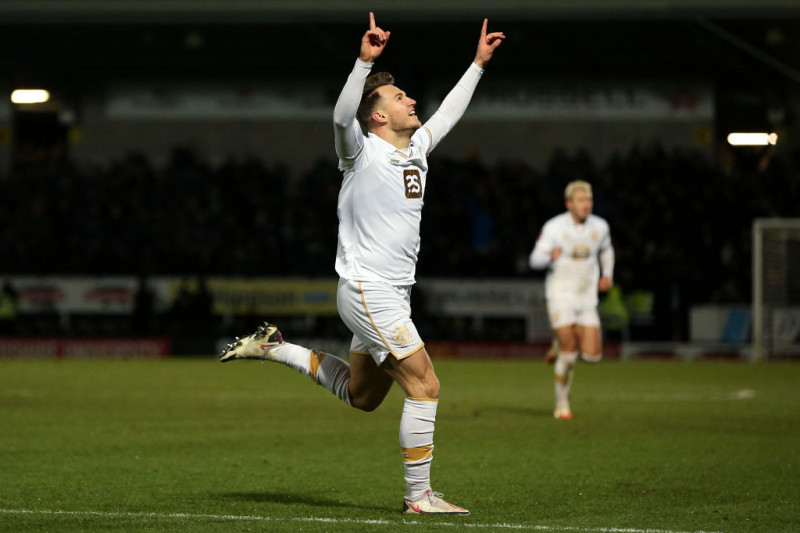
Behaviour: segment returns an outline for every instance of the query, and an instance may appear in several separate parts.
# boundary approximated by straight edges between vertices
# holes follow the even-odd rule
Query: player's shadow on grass
[[[349,502],[340,501],[314,495],[281,492],[281,493],[265,492],[245,492],[225,493],[221,494],[222,498],[232,500],[265,503],[273,503],[289,505],[304,505],[326,507],[350,507],[364,509],[372,509],[384,511],[386,507],[364,505],[363,503]]]
[[[528,418],[552,418],[553,414],[552,409],[517,406],[498,405],[496,406],[485,406],[481,408],[477,414],[477,416],[490,416],[498,413],[502,414],[519,415]]]

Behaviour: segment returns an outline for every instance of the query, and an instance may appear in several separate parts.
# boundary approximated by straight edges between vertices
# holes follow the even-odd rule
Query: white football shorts
[[[411,313],[410,300],[411,286],[398,286],[383,282],[367,281],[355,281],[340,278],[337,293],[337,303],[339,315],[353,335],[349,352],[364,355],[370,354],[377,365],[381,364],[389,354],[400,360],[413,354],[424,346],[416,327],[410,317]]]
[[[550,324],[553,330],[573,325],[592,327],[600,327],[600,321],[596,305],[583,305],[579,303],[559,300],[548,300],[547,304],[547,308]]]

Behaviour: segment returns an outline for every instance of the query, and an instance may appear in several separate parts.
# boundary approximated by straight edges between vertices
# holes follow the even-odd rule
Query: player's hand
[[[476,54],[474,61],[480,68],[485,68],[488,63],[491,59],[496,48],[500,46],[505,36],[502,32],[495,32],[487,34],[488,19],[484,19]]]
[[[607,276],[604,276],[599,279],[598,288],[599,292],[607,292],[613,286],[613,282],[611,278]]]
[[[551,255],[551,262],[555,262],[560,256],[562,252],[562,248],[561,247],[557,247],[552,250]]]
[[[370,12],[370,27],[362,38],[359,59],[364,62],[374,62],[375,59],[380,56],[387,43],[391,33],[376,26],[375,20],[373,12]]]

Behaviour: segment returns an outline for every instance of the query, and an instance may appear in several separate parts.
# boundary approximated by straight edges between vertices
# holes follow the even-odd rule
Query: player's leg
[[[599,316],[595,307],[584,309],[581,314],[578,325],[577,331],[581,356],[584,361],[591,362],[599,362],[602,358],[602,337]]]
[[[381,401],[391,386],[380,374],[380,370],[393,381],[398,382],[406,394],[400,425],[400,444],[404,454],[404,463],[407,488],[403,511],[413,513],[433,513],[468,514],[465,510],[444,502],[430,487],[430,465],[432,457],[434,427],[438,402],[439,384],[419,333],[410,317],[410,288],[375,282],[356,282],[344,280],[340,282],[337,300],[340,316],[354,335],[351,353],[371,355],[374,367],[362,359],[357,360],[360,370],[352,372],[353,378],[360,381],[350,385],[354,399],[364,394],[364,403],[368,406]],[[370,389],[369,378],[379,378],[379,386]]]
[[[575,364],[578,357],[578,347],[575,323],[556,328],[555,333],[561,347],[556,359],[554,367],[554,385],[556,404],[554,414],[555,418],[568,420],[572,418],[569,398]]]
[[[342,320],[354,334],[351,344],[349,363],[333,355],[285,342],[276,326],[268,324],[262,326],[254,333],[230,344],[220,357],[221,363],[237,359],[258,359],[278,362],[290,367],[307,376],[314,382],[325,387],[346,403],[362,410],[371,411],[378,407],[390,390],[393,380],[378,364],[388,352],[380,353],[380,358],[375,361],[369,347],[376,342],[364,335],[365,330],[371,332],[372,320],[365,311],[361,294],[357,289],[357,284],[348,283],[341,280],[337,292],[337,304]]]
[[[580,339],[580,348],[581,358],[585,361],[594,363],[599,362],[602,358],[602,344],[600,328],[591,326],[578,326],[578,335]]]
[[[403,512],[410,514],[470,514],[467,510],[449,503],[442,499],[442,494],[433,491],[430,484],[430,473],[432,458],[434,429],[437,410],[440,385],[427,352],[424,347],[401,359],[392,356],[386,359],[383,365],[387,372],[404,390],[406,397],[400,423],[400,443],[403,455],[407,491],[404,499]]]
[[[431,361],[424,347],[422,347],[415,352],[400,359],[396,357],[388,357],[382,366],[385,371],[404,391],[407,397],[437,400],[439,396],[440,384],[436,375]]]
[[[349,363],[337,357],[318,350],[314,350],[284,341],[276,325],[265,323],[253,333],[228,345],[218,359],[222,362],[244,359],[264,360],[281,363],[294,369],[330,391],[344,402],[350,404],[348,389],[351,375]]]
[[[351,377],[349,385],[349,392],[352,406],[364,411],[370,412],[377,408],[385,398],[394,382],[393,378],[382,368],[377,365],[370,354],[350,352],[350,361]]]
[[[578,355],[579,346],[576,331],[576,315],[574,307],[569,301],[547,300],[548,317],[556,339],[559,344],[559,349],[555,359],[554,370],[554,381],[555,403],[554,417],[558,419],[570,419],[572,415],[569,402],[569,396],[573,375],[573,371]]]

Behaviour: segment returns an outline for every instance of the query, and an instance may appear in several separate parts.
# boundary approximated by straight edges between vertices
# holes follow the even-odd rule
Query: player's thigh
[[[351,353],[349,357],[351,377],[348,390],[353,404],[357,408],[370,410],[376,408],[388,394],[394,381],[391,375],[377,365],[369,353]]]
[[[386,371],[403,389],[407,396],[413,398],[438,399],[439,391],[439,382],[427,351],[423,347],[404,359],[397,359],[392,356],[388,357],[382,366]]]
[[[578,326],[577,328],[580,341],[580,352],[589,357],[600,355],[602,347],[601,331],[599,327],[593,326]]]
[[[351,352],[371,354],[376,365],[380,365],[390,356],[399,360],[410,356],[424,346],[420,336],[411,318],[410,295],[408,288],[379,282],[360,282],[340,279],[337,295],[337,304],[340,316],[345,324],[354,335]]]
[[[554,333],[559,343],[559,352],[574,352],[579,349],[579,345],[577,331],[575,325],[570,325],[561,327],[554,330]]]
[[[577,330],[580,341],[580,351],[586,356],[590,357],[599,356],[602,350],[602,340],[599,315],[598,316],[596,306],[587,306],[579,312]]]
[[[578,340],[575,326],[577,321],[577,316],[573,305],[567,302],[556,300],[549,300],[547,304],[548,317],[552,328],[560,344],[559,351],[570,352],[575,352],[578,348]]]

